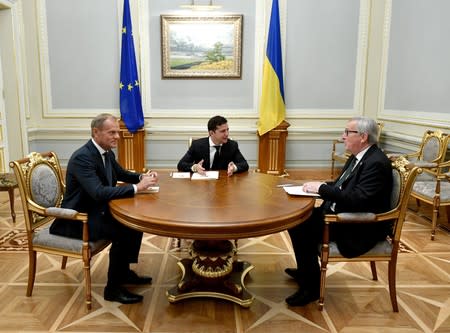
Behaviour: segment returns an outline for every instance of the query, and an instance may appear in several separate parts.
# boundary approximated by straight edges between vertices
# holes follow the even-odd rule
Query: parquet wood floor
[[[38,268],[33,297],[25,298],[28,268],[28,254],[23,248],[23,216],[17,190],[16,206],[17,222],[13,225],[9,211],[8,196],[0,192],[0,332],[127,332],[192,333],[257,332],[272,333],[305,332],[392,332],[401,333],[424,332],[450,332],[450,234],[438,229],[435,241],[430,241],[430,221],[412,210],[408,212],[402,239],[405,246],[399,256],[397,275],[397,291],[400,313],[392,313],[387,284],[387,265],[378,263],[379,281],[372,281],[369,264],[353,263],[329,265],[324,312],[319,312],[315,303],[302,307],[288,307],[283,299],[295,291],[297,286],[282,270],[295,264],[289,237],[286,232],[255,238],[239,240],[238,258],[249,261],[256,267],[246,276],[246,286],[255,297],[254,303],[247,309],[226,301],[214,299],[192,299],[173,304],[167,301],[165,291],[176,284],[180,275],[176,262],[187,254],[188,241],[183,241],[180,248],[176,248],[176,240],[148,234],[144,236],[139,263],[133,268],[139,273],[153,276],[153,285],[133,288],[134,292],[144,295],[144,302],[132,306],[103,301],[103,288],[105,284],[108,255],[106,251],[95,258],[92,263],[93,309],[89,312],[85,311],[81,262],[69,259],[67,270],[61,271],[59,257],[41,254],[38,259]],[[316,170],[313,177],[305,173],[291,173],[292,178],[318,178]],[[447,218],[444,210],[439,218]],[[421,211],[426,215],[427,211],[425,206]],[[411,208],[416,208],[412,201]]]

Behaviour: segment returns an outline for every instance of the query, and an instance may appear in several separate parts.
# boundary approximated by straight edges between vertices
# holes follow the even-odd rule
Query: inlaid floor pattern
[[[377,264],[379,281],[372,281],[369,265],[365,263],[329,264],[324,312],[319,312],[316,303],[303,307],[288,307],[284,301],[286,297],[296,291],[297,285],[282,271],[287,267],[292,267],[295,263],[289,238],[286,232],[255,238],[239,240],[237,258],[251,263],[256,267],[245,277],[246,288],[256,297],[250,308],[243,308],[231,302],[215,299],[191,299],[172,304],[168,303],[165,292],[176,284],[181,275],[176,261],[187,255],[188,241],[182,241],[180,249],[176,247],[176,240],[148,234],[144,235],[139,264],[133,268],[139,273],[153,276],[153,284],[142,287],[133,287],[133,291],[145,296],[141,304],[125,305],[104,301],[103,296],[108,260],[108,250],[102,253],[92,261],[93,309],[87,313],[84,301],[84,287],[81,262],[69,259],[67,270],[60,270],[60,257],[40,254],[33,297],[25,297],[28,269],[28,257],[23,236],[23,218],[18,191],[16,191],[17,223],[12,224],[6,191],[0,194],[0,332],[130,332],[189,333],[260,332],[268,333],[301,332],[392,332],[401,333],[424,332],[450,332],[450,234],[438,229],[435,242],[430,240],[430,222],[424,217],[409,210],[402,238],[405,247],[399,255],[397,275],[397,290],[400,312],[393,314],[388,292],[386,263]],[[445,210],[439,218],[446,219]]]

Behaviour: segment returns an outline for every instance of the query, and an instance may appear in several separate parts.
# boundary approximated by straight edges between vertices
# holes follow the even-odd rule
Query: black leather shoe
[[[122,287],[105,287],[104,292],[104,299],[108,301],[117,302],[119,302],[123,304],[132,304],[140,302],[143,300],[143,296],[129,292],[128,290]]]
[[[304,306],[310,303],[319,299],[320,294],[319,290],[312,290],[300,288],[297,292],[290,296],[286,298],[286,303],[290,306]]]
[[[286,274],[293,278],[293,279],[298,280],[299,276],[298,271],[296,268],[286,268],[285,271]]]
[[[137,285],[150,284],[152,281],[152,277],[146,276],[138,276],[134,271],[130,270],[127,275],[126,280],[125,278],[124,284],[130,284]]]

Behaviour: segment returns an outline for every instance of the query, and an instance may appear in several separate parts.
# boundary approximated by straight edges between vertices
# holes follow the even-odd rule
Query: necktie
[[[110,159],[108,155],[108,152],[104,152],[106,153],[103,153],[105,165],[105,171],[109,186],[112,186],[112,171]]]
[[[357,158],[353,158],[352,162],[351,162],[345,170],[342,175],[336,182],[334,185],[336,187],[340,187],[344,181],[348,178],[357,162]]]
[[[213,162],[211,168],[211,170],[218,170],[219,168],[220,149],[220,145],[216,145],[213,147],[217,150],[216,151],[214,155]]]

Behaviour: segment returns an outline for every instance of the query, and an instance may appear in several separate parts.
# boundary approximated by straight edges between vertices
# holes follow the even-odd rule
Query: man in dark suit
[[[142,301],[143,296],[129,292],[123,285],[128,284],[146,284],[151,282],[151,277],[140,277],[130,269],[130,263],[137,263],[142,237],[142,232],[131,229],[123,225],[113,218],[109,210],[108,202],[113,199],[131,197],[136,193],[143,191],[157,182],[157,174],[153,172],[142,174],[131,172],[124,169],[118,164],[111,149],[117,147],[117,143],[120,136],[118,120],[110,114],[100,114],[91,121],[91,140],[74,152],[69,161],[66,173],[66,189],[61,207],[74,209],[88,214],[89,236],[91,240],[104,239],[110,239],[112,243],[109,254],[108,281],[104,291],[105,300],[126,303],[136,303]],[[82,225],[57,218],[50,228],[50,233],[82,239]],[[122,186],[116,186],[117,180],[126,183]]]
[[[377,124],[373,119],[362,117],[354,117],[347,124],[342,137],[345,143],[346,149],[352,153],[338,179],[333,182],[306,182],[303,187],[306,192],[319,193],[324,203],[319,207],[315,208],[310,218],[303,223],[289,230],[297,263],[297,268],[286,268],[285,272],[296,280],[301,288],[286,299],[287,304],[293,306],[302,306],[319,299],[320,281],[320,268],[318,260],[318,250],[322,237],[324,218],[324,214],[329,213],[333,214],[343,212],[366,212],[381,213],[389,210],[390,195],[392,188],[392,170],[390,161],[386,156],[377,146],[378,129]],[[369,224],[353,224],[333,226],[330,231],[330,238],[335,241],[341,254],[349,258],[358,256],[368,251],[380,240],[384,239],[390,232],[391,225],[385,222]]]
[[[249,169],[248,163],[241,153],[237,142],[229,139],[229,129],[226,118],[219,116],[214,116],[209,120],[207,125],[209,136],[202,138],[193,141],[186,154],[182,157],[177,166],[179,171],[189,171],[204,174],[206,170],[227,170],[228,177],[234,173],[246,171]]]

